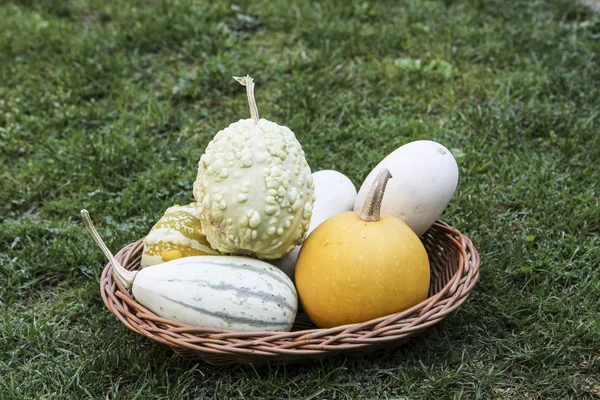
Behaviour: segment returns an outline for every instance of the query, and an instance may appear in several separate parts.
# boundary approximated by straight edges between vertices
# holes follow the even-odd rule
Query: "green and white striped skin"
[[[223,256],[198,256],[177,259],[140,271],[133,282],[132,292],[135,299],[161,317],[196,326],[245,332],[260,331],[288,331],[292,328],[298,307],[298,298],[293,283],[282,271],[265,262],[245,257]]]
[[[132,285],[132,293],[136,300],[159,316],[193,326],[240,331],[290,331],[297,312],[298,304],[296,289],[291,281],[281,270],[263,261],[240,256],[194,256],[174,260],[139,271]]]
[[[246,257],[228,256],[194,256],[177,259],[137,271],[126,270],[115,258],[96,230],[87,210],[83,209],[81,213],[85,225],[93,239],[112,265],[113,275],[134,297],[142,305],[162,317],[198,327],[211,328],[250,332],[263,331],[290,331],[297,312],[298,300],[296,289],[285,273],[268,263]]]
[[[197,214],[197,203],[192,203],[185,206],[175,205],[167,209],[164,214],[154,226],[144,240],[144,247],[141,262],[142,267],[146,267],[162,263],[171,259],[183,257],[206,255],[218,255],[219,253],[211,248],[202,231],[201,224]],[[169,259],[166,255],[170,255]]]

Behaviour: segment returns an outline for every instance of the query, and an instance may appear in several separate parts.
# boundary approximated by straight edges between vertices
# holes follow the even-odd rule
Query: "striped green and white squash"
[[[237,331],[290,331],[297,312],[297,294],[293,283],[282,271],[268,263],[247,257],[231,256],[192,256],[171,261],[144,269],[138,273],[132,287],[132,293],[136,300],[147,307],[159,316],[195,326],[215,328]]]
[[[211,248],[205,236],[202,232],[201,223],[197,215],[197,206],[195,202],[185,206],[175,205],[167,209],[164,214],[154,226],[144,239],[144,247],[141,260],[141,266],[146,267],[162,263],[174,259],[183,257],[203,255],[218,255],[219,253]]]
[[[283,271],[266,262],[246,257],[236,256],[191,256],[173,260],[136,271],[128,271],[116,260],[95,229],[87,211],[82,209],[82,217],[90,233],[113,267],[114,275],[133,295],[138,302],[161,317],[194,326],[247,332],[266,331],[290,331],[296,316],[298,305],[297,292],[292,282]]]

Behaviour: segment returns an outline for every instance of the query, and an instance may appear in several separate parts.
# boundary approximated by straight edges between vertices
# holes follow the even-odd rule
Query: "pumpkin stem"
[[[112,265],[113,266],[113,270],[118,280],[129,290],[137,274],[137,271],[128,271],[118,262],[105,244],[95,228],[87,210],[81,209],[81,215],[88,231],[98,246]]]
[[[387,186],[388,180],[392,178],[390,171],[386,168],[380,171],[370,188],[360,213],[360,219],[364,221],[375,222],[380,220],[380,210],[386,186]]]
[[[246,86],[249,105],[250,108],[251,118],[258,122],[259,120],[259,115],[257,106],[255,101],[254,94],[254,86],[255,86],[253,78],[249,76],[243,77],[233,77],[236,81],[240,83],[241,85]]]

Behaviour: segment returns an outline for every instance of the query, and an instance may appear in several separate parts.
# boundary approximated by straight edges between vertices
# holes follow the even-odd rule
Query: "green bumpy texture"
[[[303,241],[309,226],[315,195],[311,171],[300,144],[290,129],[264,119],[258,120],[246,119],[241,120],[218,132],[208,145],[198,164],[198,174],[194,186],[194,195],[197,201],[202,228],[212,248],[224,253],[254,256],[263,259],[275,259],[283,257],[293,250],[295,246]]]

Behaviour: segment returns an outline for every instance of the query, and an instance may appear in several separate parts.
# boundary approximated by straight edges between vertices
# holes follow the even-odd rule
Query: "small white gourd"
[[[304,238],[310,222],[314,199],[314,187],[311,172],[300,144],[290,129],[259,117],[254,97],[254,81],[248,76],[236,80],[246,87],[252,118],[241,120],[218,132],[208,145],[198,164],[198,172],[194,187],[194,195],[197,201],[203,231],[212,248],[223,253],[254,256],[263,259],[278,259],[291,252]]]
[[[324,170],[313,173],[313,178],[315,189],[316,200],[313,206],[313,213],[307,234],[309,234],[323,222],[328,219],[340,213],[352,210],[357,194],[356,188],[350,179],[340,172],[333,170]],[[301,246],[297,246],[292,252],[280,260],[274,260],[272,263],[282,270],[293,282],[294,280],[296,263]]]

